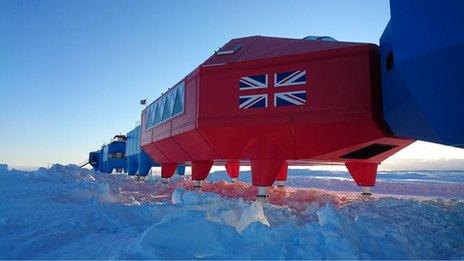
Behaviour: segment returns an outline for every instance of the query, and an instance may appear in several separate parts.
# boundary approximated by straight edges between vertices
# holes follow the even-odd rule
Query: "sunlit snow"
[[[121,174],[102,174],[72,166],[55,165],[51,168],[28,172],[12,170],[0,172],[0,259],[7,259],[215,259],[450,259],[464,259],[464,206],[463,173],[418,172],[414,173],[380,173],[374,197],[363,197],[345,172],[311,172],[307,170],[290,170],[287,185],[292,187],[270,189],[269,203],[254,203],[255,188],[248,184],[249,172],[241,173],[241,181],[235,184],[228,183],[224,172],[212,173],[202,192],[195,191],[189,181],[176,177],[168,187],[163,187],[157,175],[144,182],[137,182],[131,177]]]

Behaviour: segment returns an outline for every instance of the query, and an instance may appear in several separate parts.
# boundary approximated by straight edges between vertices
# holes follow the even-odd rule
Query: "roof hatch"
[[[217,51],[214,53],[217,55],[224,55],[233,54],[241,48],[241,45],[234,45],[230,46],[225,46],[221,48]]]

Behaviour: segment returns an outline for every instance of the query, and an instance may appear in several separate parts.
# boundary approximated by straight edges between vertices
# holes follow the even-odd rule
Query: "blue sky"
[[[309,35],[328,35],[340,40],[377,43],[390,15],[388,1],[179,1],[81,1],[61,0],[57,1],[35,0],[16,1],[10,0],[0,0],[0,136],[0,161],[15,166],[45,166],[50,163],[77,163],[86,159],[89,151],[96,149],[115,134],[127,132],[133,128],[140,115],[141,108],[137,101],[143,98],[154,99],[201,63],[219,47],[232,38],[254,35],[261,35],[300,38]]]

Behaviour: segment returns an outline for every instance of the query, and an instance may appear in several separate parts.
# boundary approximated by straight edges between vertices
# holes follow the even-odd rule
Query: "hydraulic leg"
[[[133,160],[128,158],[127,161],[127,169],[128,175],[132,175],[131,176],[136,174],[138,169],[138,164],[137,162]]]
[[[151,164],[144,164],[140,163],[139,165],[139,169],[138,172],[140,176],[147,176],[152,166]]]
[[[146,177],[147,176],[143,176],[137,175],[134,177],[136,177],[136,181],[138,182],[142,182],[145,181]]]
[[[371,190],[372,187],[363,186],[362,188],[361,186],[362,190],[361,195],[365,195],[368,196],[372,195]]]
[[[177,167],[177,171],[176,171],[179,176],[184,176],[185,174],[185,166],[186,165],[182,164]]]
[[[349,172],[358,186],[362,187],[362,195],[371,195],[371,188],[375,186],[377,171],[378,163],[355,162],[348,162],[345,164]]]
[[[176,163],[163,163],[165,164],[161,164],[161,173],[162,181],[163,185],[166,185],[172,177],[174,174],[176,170],[178,164]]]
[[[275,181],[284,162],[284,160],[268,159],[252,159],[251,162],[252,184],[258,187],[257,201],[267,201],[268,195],[267,191],[268,187],[272,186]]]
[[[143,151],[139,154],[138,159],[138,174],[141,176],[145,176],[149,174],[150,170],[153,167],[154,163]]]
[[[238,161],[228,161],[225,165],[225,166],[227,173],[231,179],[231,182],[234,183],[236,182],[239,175],[239,170],[240,166]]]
[[[288,170],[288,165],[286,161],[285,160],[282,164],[281,168],[279,170],[278,174],[276,178],[275,185],[280,188],[283,188],[286,180],[287,180]]]
[[[206,179],[213,164],[213,161],[193,161],[192,164],[192,181],[193,179],[195,189],[200,190],[202,186],[204,180]]]

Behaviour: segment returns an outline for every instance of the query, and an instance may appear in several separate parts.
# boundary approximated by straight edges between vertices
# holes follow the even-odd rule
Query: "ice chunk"
[[[171,259],[211,258],[226,250],[225,245],[232,239],[236,240],[237,233],[232,228],[204,219],[204,213],[197,211],[190,211],[184,215],[175,215],[167,216],[160,222],[155,224],[145,231],[138,242],[130,251],[130,258]]]
[[[243,230],[251,224],[255,222],[260,222],[266,226],[270,226],[270,225],[267,219],[264,214],[262,203],[257,201],[253,203],[252,203],[248,209],[244,209],[244,210],[241,215],[240,219],[236,227],[237,232],[241,233]]]
[[[185,189],[181,188],[177,188],[179,189],[174,190],[172,194],[171,200],[173,204],[179,204],[183,203],[182,197],[185,192]]]

